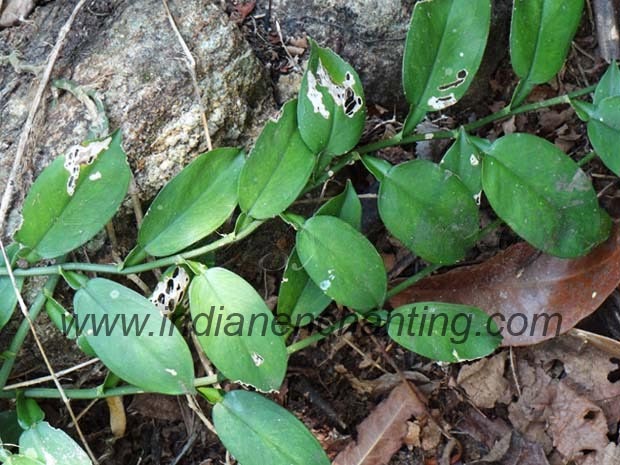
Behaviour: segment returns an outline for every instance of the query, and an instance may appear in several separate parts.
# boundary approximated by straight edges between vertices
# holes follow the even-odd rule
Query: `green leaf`
[[[584,4],[584,0],[514,0],[512,18],[510,40],[510,50],[512,65],[515,72],[521,80],[513,96],[511,105],[516,108],[524,101],[534,85],[545,83],[554,77],[560,70],[567,56],[572,39],[579,25]]]
[[[24,203],[22,226],[15,236],[15,240],[23,245],[20,255],[32,262],[42,258],[55,258],[76,248],[91,239],[112,217],[120,205],[127,191],[131,175],[125,154],[122,148],[120,130],[103,141],[91,142],[84,147],[78,146],[71,148],[65,156],[57,157],[39,176],[31,188]]]
[[[620,96],[606,98],[599,102],[587,124],[588,136],[595,151],[606,166],[617,175],[620,176],[620,153],[618,150],[620,143]]]
[[[294,247],[288,260],[280,288],[277,309],[278,315],[286,315],[292,326],[304,326],[312,322],[329,304],[331,300],[312,280],[306,272]],[[361,230],[361,220],[362,214],[361,203],[349,179],[344,191],[330,200],[318,210],[316,214],[338,217],[345,221],[358,230]]]
[[[595,112],[597,107],[594,104],[587,102],[575,99],[570,99],[570,103],[579,118],[580,119],[585,122],[588,122]]]
[[[17,444],[22,431],[21,427],[19,425],[16,411],[12,410],[0,412],[0,441],[5,444]]]
[[[8,322],[12,316],[17,303],[17,296],[13,287],[11,280],[9,276],[0,276],[0,331]],[[13,263],[19,251],[19,245],[14,243],[9,245],[4,249],[10,262]],[[18,290],[21,291],[24,280],[24,278],[16,277],[15,279]],[[5,267],[6,265],[3,255],[0,252],[0,267]]]
[[[440,164],[444,168],[450,171],[458,176],[474,198],[478,200],[482,188],[481,183],[481,166],[482,154],[476,145],[470,139],[463,127],[461,127],[457,138],[454,143],[445,154]]]
[[[46,295],[45,309],[48,316],[53,324],[66,337],[71,340],[76,340],[76,344],[87,356],[96,357],[96,354],[86,339],[86,334],[78,334],[77,326],[72,314],[67,311],[63,306],[50,295]]]
[[[557,257],[568,258],[584,255],[608,237],[611,223],[607,214],[599,207],[596,194],[586,174],[556,146],[545,140],[529,134],[511,134],[497,140],[483,159],[482,178],[484,192],[494,210],[517,234],[536,247]]]
[[[491,5],[490,0],[433,0],[417,2],[414,9],[406,41],[403,65],[403,82],[406,98],[411,107],[403,132],[406,135],[412,132],[427,112],[442,110],[456,103],[465,93],[471,84],[478,69],[485,49],[490,25]]]
[[[182,250],[209,235],[224,223],[234,210],[237,204],[237,191],[239,175],[244,163],[244,155],[240,150],[233,148],[220,148],[201,155],[194,160],[167,184],[156,197],[145,216],[138,235],[138,246],[152,256],[164,256],[173,254]]]
[[[239,183],[239,204],[243,212],[256,219],[265,219],[273,217],[285,210],[297,197],[301,193],[311,174],[315,163],[315,156],[303,141],[297,128],[296,105],[296,99],[285,104],[280,117],[277,122],[270,121],[266,124],[241,172]]]
[[[381,184],[378,201],[379,214],[388,230],[408,248],[427,261],[440,264],[452,264],[462,259],[475,242],[479,228],[478,209],[470,191],[457,176],[430,161],[414,160],[394,167],[388,173]]]
[[[393,165],[386,160],[371,156],[365,154],[362,158],[362,162],[365,168],[380,182],[381,182],[387,173],[392,167]]]
[[[608,97],[615,97],[620,96],[620,70],[617,63],[614,60],[610,65],[600,80],[596,88],[593,99],[593,103],[596,105],[600,104],[602,101]]]
[[[288,359],[282,335],[287,331],[279,326],[263,300],[248,282],[239,276],[223,268],[210,268],[192,280],[189,293],[190,307],[195,333],[201,346],[210,360],[228,378],[256,388],[262,391],[278,390],[285,376]]]
[[[478,308],[462,305],[432,302],[420,302],[399,307],[390,313],[388,319],[388,333],[393,340],[409,350],[434,360],[445,362],[461,362],[480,358],[490,354],[498,347],[502,340],[496,325],[488,315]]]
[[[44,420],[45,414],[34,399],[24,397],[23,393],[18,392],[16,404],[16,411],[19,425],[22,429],[27,430]]]
[[[219,437],[225,446],[241,465],[329,465],[330,461],[318,442],[301,422],[285,409],[273,402],[253,392],[235,390],[225,394],[223,401],[216,404],[213,409],[213,419],[215,428]]]
[[[372,244],[356,229],[341,219],[329,216],[315,216],[306,221],[302,230],[297,233],[296,250],[307,273],[323,292],[337,302],[358,311],[365,311],[382,305],[385,298],[387,279],[384,265],[380,256]]]
[[[297,114],[300,133],[307,146],[316,154],[321,153],[329,157],[343,154],[354,148],[357,144],[363,132],[366,114],[365,100],[361,81],[355,70],[330,49],[320,47],[311,39],[311,52],[299,92]]]
[[[58,464],[67,465],[91,465],[92,463],[87,455],[74,440],[61,430],[52,427],[46,422],[41,422],[32,428],[22,433],[19,443],[21,454],[40,461],[48,465]]]
[[[183,394],[193,392],[194,371],[192,357],[185,341],[174,325],[168,320],[162,317],[154,305],[141,295],[115,282],[100,278],[96,278],[88,282],[87,286],[77,292],[74,298],[75,323],[99,358],[111,371],[124,380],[145,390],[167,394]]]

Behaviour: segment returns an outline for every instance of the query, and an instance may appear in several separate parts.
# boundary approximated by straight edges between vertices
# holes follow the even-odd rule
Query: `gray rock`
[[[181,47],[170,26],[160,0],[118,0],[94,2],[79,13],[54,70],[53,78],[66,78],[95,89],[104,102],[112,129],[121,128],[125,148],[138,184],[141,198],[151,199],[160,187],[193,158],[207,148],[200,120],[200,114]],[[249,145],[274,109],[272,90],[265,72],[238,29],[218,7],[206,0],[184,0],[170,3],[180,30],[197,61],[197,75],[207,114],[209,130],[215,146],[230,145]],[[90,125],[85,108],[75,97],[63,91],[56,100],[48,93],[32,135],[22,195],[33,178],[55,157],[71,146],[85,139]],[[24,62],[43,65],[60,28],[72,11],[75,1],[56,1],[37,7],[25,23],[0,31],[0,56],[19,50]],[[19,136],[38,82],[28,73],[19,74],[7,64],[0,68],[0,187],[5,185]]]

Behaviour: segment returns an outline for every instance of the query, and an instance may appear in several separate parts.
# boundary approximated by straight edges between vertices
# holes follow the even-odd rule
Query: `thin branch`
[[[74,424],[79,437],[86,451],[95,465],[99,464],[86,439],[78,423],[72,408],[71,408],[69,399],[65,395],[63,388],[59,381],[49,360],[31,319],[26,305],[19,289],[12,271],[11,263],[6,252],[3,242],[0,238],[0,250],[4,259],[13,290],[17,298],[20,309],[29,326],[34,339],[46,366],[57,389],[61,396],[62,400],[65,405]]]
[[[7,390],[18,389],[31,386],[53,380],[53,376],[49,375],[42,377],[6,386],[2,389]],[[99,358],[95,358],[79,364],[64,370],[59,371],[55,373],[55,377],[60,377],[65,376],[73,372],[77,371],[81,369],[99,362]]]
[[[196,62],[190,50],[182,36],[178,28],[174,18],[169,8],[167,0],[162,0],[169,22],[184,52],[193,85],[195,96],[198,101],[201,119],[206,139],[208,151],[213,149],[207,122],[206,113],[202,100],[201,94],[196,75]]]
[[[19,170],[23,159],[36,114],[43,97],[55,63],[67,35],[70,30],[77,15],[86,2],[86,0],[80,0],[75,7],[69,18],[60,30],[55,44],[49,56],[47,64],[33,100],[26,121],[22,130],[7,183],[0,204],[0,231],[3,231],[5,221],[14,193]]]

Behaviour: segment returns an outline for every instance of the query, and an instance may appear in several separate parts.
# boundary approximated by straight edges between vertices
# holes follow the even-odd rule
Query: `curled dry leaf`
[[[595,311],[620,283],[620,235],[616,226],[610,238],[586,256],[576,259],[560,259],[540,252],[525,243],[515,244],[484,263],[455,269],[443,274],[427,278],[392,298],[389,303],[395,308],[409,303],[431,301],[457,303],[478,307],[493,317],[502,332],[504,346],[517,346],[534,344],[569,331],[582,319]]]
[[[510,384],[504,377],[507,354],[505,350],[492,357],[483,359],[468,365],[463,365],[459,372],[457,380],[458,385],[465,390],[471,402],[478,407],[483,408],[493,408],[496,402],[509,403],[511,396]]]
[[[357,441],[351,443],[335,458],[333,465],[386,465],[392,456],[402,445],[407,436],[409,428],[407,422],[413,415],[417,418],[426,417],[426,406],[418,397],[407,383],[401,383],[374,410],[357,428],[358,434]]]

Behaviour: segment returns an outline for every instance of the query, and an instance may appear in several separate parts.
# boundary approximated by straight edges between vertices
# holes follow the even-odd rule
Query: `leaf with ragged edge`
[[[515,90],[511,104],[514,108],[522,103],[535,85],[545,83],[554,77],[560,70],[567,56],[571,42],[580,22],[584,4],[584,0],[515,0],[513,6],[510,39],[510,52],[513,69],[520,79],[519,84]]]
[[[491,353],[500,345],[502,338],[496,324],[488,315],[477,307],[437,302],[417,302],[396,308],[390,314],[388,318],[388,333],[392,339],[400,345],[414,352],[434,360],[451,363],[472,360],[483,357]]]
[[[301,230],[297,232],[296,246],[297,252],[307,273],[323,292],[337,302],[358,311],[362,312],[382,305],[385,297],[387,282],[386,272],[382,259],[372,244],[357,230],[341,219],[329,216],[314,216],[306,221]]]
[[[73,439],[60,429],[53,428],[46,422],[41,422],[21,434],[19,442],[20,453],[30,458],[38,460],[48,465],[56,464],[69,465],[91,465],[92,463],[88,456]]]
[[[441,110],[455,104],[465,93],[471,84],[480,65],[487,41],[490,24],[491,4],[490,0],[434,0],[417,2],[414,8],[405,45],[403,65],[403,83],[406,98],[411,107],[403,131],[405,135],[411,133],[427,112]]]
[[[225,394],[224,399],[213,407],[213,421],[217,434],[225,446],[241,465],[329,465],[330,461],[318,442],[302,423],[284,408],[256,393],[246,391],[236,390]]]
[[[387,464],[392,456],[401,448],[408,431],[408,420],[412,417],[419,419],[428,416],[425,404],[421,401],[407,383],[401,383],[391,391],[390,395],[373,409],[369,416],[357,427],[357,441],[351,441],[347,447],[337,455],[332,465],[372,465]]]
[[[609,217],[599,206],[597,196],[587,175],[555,145],[541,138],[527,134],[511,134],[496,140],[483,159],[482,178],[484,192],[495,212],[519,235],[533,245],[546,252],[559,257],[568,258],[584,255],[608,237],[611,223]]]
[[[249,156],[240,174],[238,193],[239,197],[239,204],[243,212],[256,219],[265,219],[273,217],[285,210],[298,196],[306,184],[312,172],[315,162],[315,157],[313,153],[304,142],[297,127],[296,100],[291,100],[284,105],[281,115],[277,122],[269,121],[264,128]]]
[[[23,222],[14,239],[25,247],[19,252],[21,256],[32,262],[42,258],[55,258],[76,248],[91,239],[111,219],[123,200],[128,188],[131,174],[124,151],[121,146],[121,134],[118,130],[111,137],[108,148],[97,154],[95,159],[88,165],[86,160],[81,167],[73,195],[69,194],[70,188],[69,183],[70,173],[64,166],[65,156],[57,157],[39,176],[31,188],[23,206]],[[96,143],[103,147],[107,145],[106,139],[89,143],[86,148]],[[78,153],[78,149],[74,147],[71,153]]]
[[[9,276],[0,276],[0,331],[11,318],[17,303],[17,296],[13,287],[11,280]],[[19,252],[19,245],[14,243],[7,246],[5,249],[9,261],[13,261]],[[24,279],[20,277],[15,278],[18,290],[21,290],[24,280]],[[0,252],[0,267],[4,267],[5,263],[3,255]]]
[[[308,275],[294,247],[287,263],[279,293],[277,310],[279,315],[286,315],[292,326],[303,326],[312,322],[329,304],[331,300],[312,280]],[[341,218],[359,231],[361,227],[362,210],[360,201],[350,181],[348,181],[345,190],[340,194],[331,199],[317,211],[316,215],[327,215]]]
[[[244,155],[240,150],[233,148],[219,148],[201,155],[186,167],[163,188],[150,206],[138,233],[138,246],[152,256],[163,256],[170,255],[182,250],[210,234],[220,227],[233,212],[237,204],[237,193],[239,174],[244,163]]]
[[[593,102],[596,106],[606,98],[620,96],[620,70],[617,63],[615,61],[610,64],[608,68],[601,78],[594,92]]]
[[[603,162],[611,171],[620,176],[620,153],[618,149],[620,142],[620,96],[608,97],[599,102],[588,121],[587,125],[588,137],[595,151]]]
[[[233,381],[238,381],[266,392],[279,389],[286,373],[288,358],[282,335],[286,332],[286,328],[280,328],[263,300],[249,283],[231,271],[218,267],[205,270],[193,279],[189,289],[190,308],[196,336],[205,353],[222,374]]]
[[[366,114],[365,100],[361,81],[355,70],[330,49],[319,47],[317,43],[311,40],[311,52],[306,71],[302,81],[298,99],[297,114],[300,133],[307,146],[316,154],[321,153],[329,157],[339,155],[347,152],[356,146],[363,132]]]
[[[194,373],[192,357],[186,342],[173,323],[163,317],[151,302],[139,294],[115,282],[106,279],[96,278],[89,281],[86,286],[78,291],[74,297],[75,321],[91,347],[104,364],[116,375],[126,381],[147,391],[173,395],[193,392]]]
[[[482,154],[476,145],[470,139],[470,137],[461,126],[459,134],[452,146],[448,149],[440,163],[442,167],[457,175],[469,190],[474,199],[478,199],[482,189],[481,180],[481,166]]]
[[[494,318],[504,337],[503,346],[517,346],[535,344],[568,331],[584,318],[597,310],[620,283],[620,234],[615,227],[614,232],[608,241],[596,248],[586,256],[577,259],[567,260],[540,253],[526,243],[515,244],[492,258],[480,264],[462,267],[422,280],[390,300],[392,307],[398,307],[412,302],[431,301],[449,302],[478,307]]]
[[[460,179],[451,172],[429,161],[423,160],[415,160],[392,167],[381,183],[378,200],[379,213],[387,229],[408,248],[431,263],[452,264],[462,259],[475,242],[479,228],[478,208],[470,192]]]

